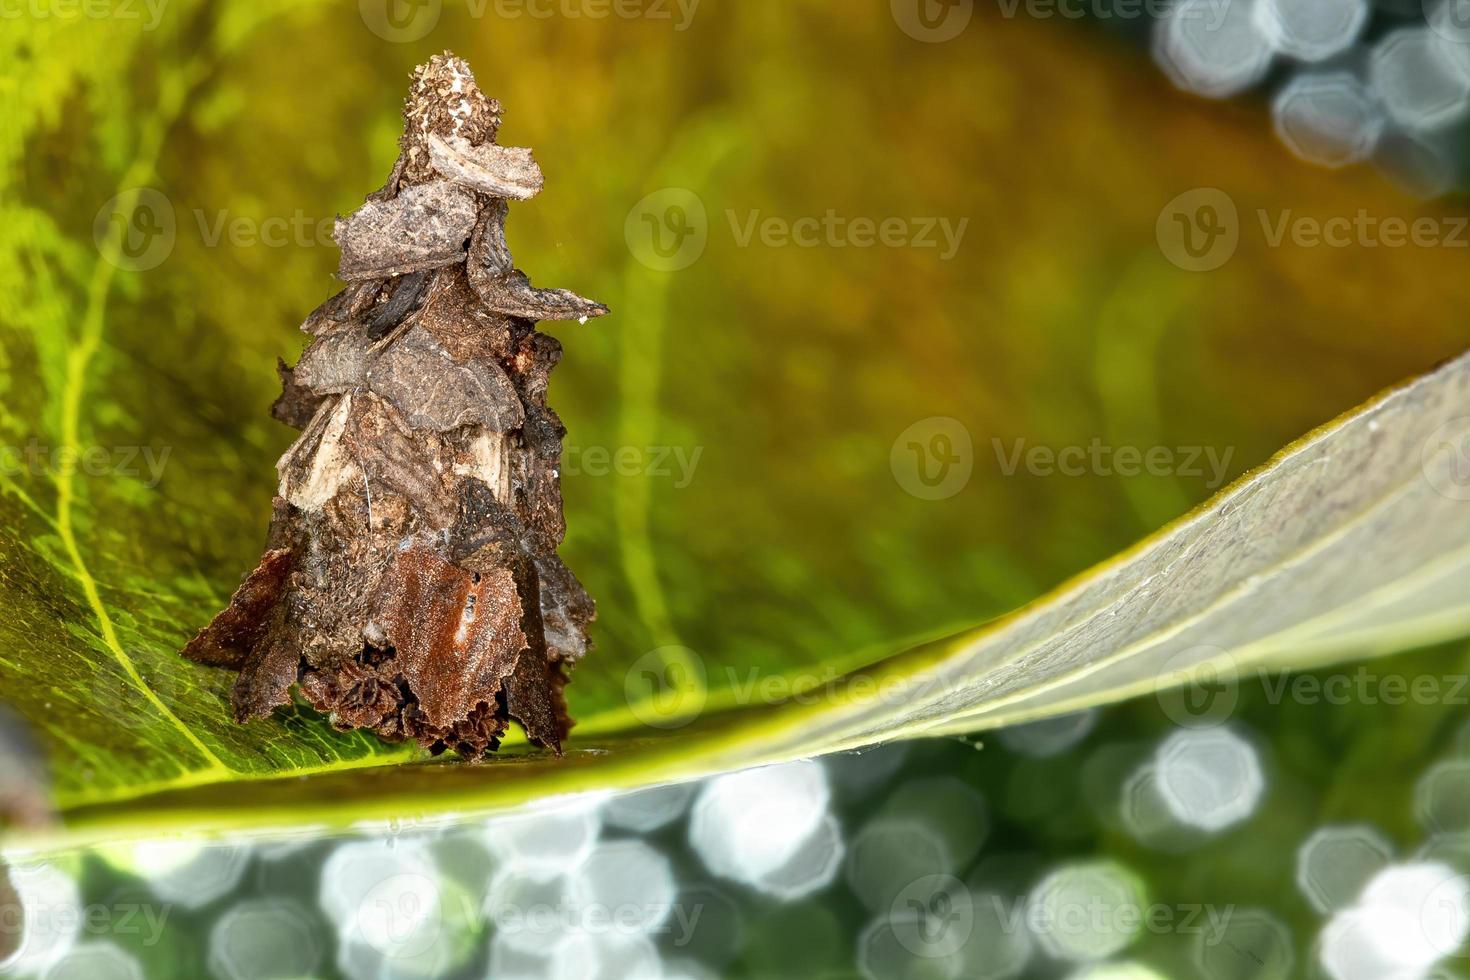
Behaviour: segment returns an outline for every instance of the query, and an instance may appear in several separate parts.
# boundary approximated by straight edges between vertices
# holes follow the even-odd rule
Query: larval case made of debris
[[[183,651],[193,661],[239,670],[232,697],[237,722],[266,717],[292,700],[292,688],[337,725],[476,759],[495,749],[512,719],[538,744],[559,750],[570,726],[563,694],[568,669],[586,653],[594,603],[556,553],[565,533],[559,474],[564,425],[547,404],[548,375],[561,357],[560,343],[535,329],[536,320],[600,317],[607,308],[564,290],[536,289],[512,263],[504,232],[508,200],[526,200],[540,191],[543,177],[529,150],[497,145],[501,106],[480,91],[466,62],[446,53],[415,70],[400,154],[386,185],[335,227],[345,288],[312,314],[302,328],[314,338],[294,368],[280,367],[284,390],[273,414],[303,433],[278,464],[280,481],[265,555],[226,608]]]

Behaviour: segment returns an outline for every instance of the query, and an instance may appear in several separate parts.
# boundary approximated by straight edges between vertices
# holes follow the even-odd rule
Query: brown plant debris
[[[346,288],[313,312],[302,328],[314,338],[295,367],[279,366],[283,392],[272,414],[303,433],[278,464],[280,483],[265,555],[225,608],[183,651],[192,661],[239,670],[232,698],[236,721],[264,718],[292,701],[292,689],[341,729],[368,729],[389,740],[412,738],[436,753],[449,748],[472,760],[496,748],[511,719],[535,742],[558,752],[570,726],[562,692],[569,667],[585,654],[595,604],[556,553],[565,532],[558,475],[564,426],[546,403],[547,376],[562,355],[558,341],[535,330],[536,320],[600,317],[607,308],[565,290],[536,289],[512,263],[505,237],[506,201],[533,198],[544,180],[529,150],[498,146],[501,106],[481,93],[466,62],[447,53],[415,70],[400,155],[387,184],[335,227]]]

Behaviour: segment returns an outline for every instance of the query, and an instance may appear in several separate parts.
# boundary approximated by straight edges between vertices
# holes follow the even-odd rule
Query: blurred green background
[[[1215,474],[1176,466],[1141,475],[1006,472],[1015,445],[1212,449],[1230,479],[1368,396],[1470,346],[1463,201],[1412,198],[1366,165],[1332,172],[1297,160],[1273,134],[1266,87],[1230,103],[1178,93],[1130,31],[980,5],[954,37],[925,39],[902,2],[636,4],[637,16],[589,16],[596,5],[434,4],[24,2],[5,9],[0,44],[0,437],[15,450],[100,449],[98,470],[61,478],[46,461],[5,468],[1,541],[0,696],[38,733],[60,803],[75,806],[223,778],[409,756],[302,716],[237,730],[223,723],[227,676],[177,664],[174,652],[222,603],[259,553],[287,429],[268,419],[277,356],[292,360],[306,340],[295,327],[334,287],[330,218],[354,210],[390,169],[409,70],[451,47],[506,109],[501,142],[535,148],[548,188],[510,213],[510,246],[537,284],[569,287],[613,307],[599,322],[548,325],[567,348],[550,396],[568,426],[566,558],[600,602],[595,651],[568,692],[584,737],[625,731],[647,720],[645,667],[690,669],[711,708],[744,703],[755,680],[809,682],[1011,610],[1184,513],[1219,487]],[[1080,798],[1086,753],[1163,737],[1172,719],[1151,702],[1112,711],[1079,749],[1042,765],[952,743],[915,750],[900,776],[855,794],[838,809],[849,836],[911,775],[949,773],[979,790],[998,817],[986,854],[1118,858],[1164,893],[1271,907],[1289,925],[1297,958],[1285,975],[1304,975],[1318,920],[1290,884],[1294,851],[1317,824],[1371,820],[1409,853],[1418,843],[1411,783],[1450,743],[1459,712],[1445,697],[1411,707],[1270,703],[1247,716],[1273,787],[1247,829],[1178,854],[1149,852]],[[797,914],[756,903],[745,949],[713,969],[776,976],[794,946],[817,958],[789,975],[850,970],[864,920],[853,899],[822,896],[802,907],[818,922],[787,939]],[[209,926],[231,898],[181,917],[149,975],[199,975]],[[1230,234],[1199,263],[1175,230],[1222,194]],[[1272,229],[1367,214],[1376,230],[1336,245],[1274,238]],[[909,441],[938,452],[960,435],[962,480],[930,487],[904,452]],[[114,265],[96,243],[116,214],[139,234],[136,251]],[[1424,219],[1441,233],[1434,244],[1385,245],[1383,222]],[[1426,652],[1385,670],[1463,672],[1464,646]],[[131,886],[92,856],[79,868],[88,896]],[[314,904],[310,871],[296,882],[249,886]],[[1191,976],[1186,952],[1156,959],[1165,975]],[[862,220],[893,228],[891,243],[854,234]],[[141,697],[117,653],[122,650],[153,697]],[[487,968],[481,933],[469,974]]]

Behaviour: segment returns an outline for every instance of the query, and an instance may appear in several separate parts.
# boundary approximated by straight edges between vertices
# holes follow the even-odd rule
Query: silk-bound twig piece
[[[298,695],[344,730],[362,729],[475,759],[495,749],[512,719],[537,743],[559,752],[570,725],[562,692],[569,668],[586,653],[594,603],[556,553],[565,533],[559,477],[563,424],[546,403],[547,376],[562,355],[558,341],[535,330],[536,320],[596,318],[607,308],[564,290],[536,289],[513,264],[505,239],[506,200],[535,197],[544,179],[529,150],[497,145],[501,106],[480,91],[466,62],[447,53],[415,70],[398,160],[386,185],[335,227],[346,288],[312,313],[302,328],[314,338],[295,367],[279,366],[284,390],[272,413],[303,433],[278,464],[280,484],[265,555],[223,612],[184,649],[190,660],[239,670],[232,701],[237,722],[267,717]]]

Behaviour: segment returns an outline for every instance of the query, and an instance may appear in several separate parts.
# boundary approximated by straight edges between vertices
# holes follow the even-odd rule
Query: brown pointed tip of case
[[[198,663],[239,669],[244,666],[251,650],[269,626],[269,620],[284,592],[292,561],[291,552],[285,548],[266,552],[256,570],[250,572],[234,594],[227,608],[218,614],[183,650],[183,656]]]

